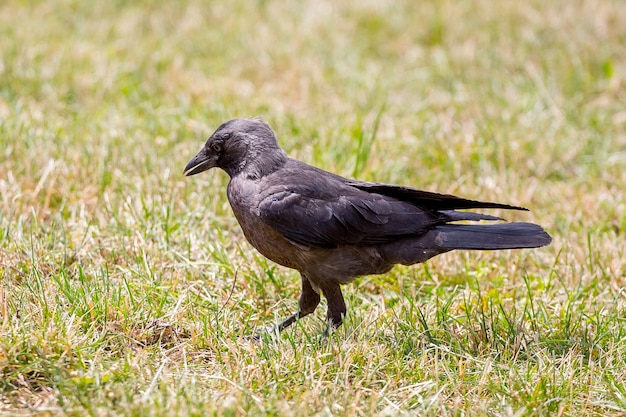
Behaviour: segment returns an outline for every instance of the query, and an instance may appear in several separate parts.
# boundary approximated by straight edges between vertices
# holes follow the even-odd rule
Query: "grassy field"
[[[429,416],[626,415],[626,3],[620,0],[490,1],[296,1],[164,2],[152,1],[4,0],[0,8],[0,415],[150,416],[193,415],[424,415]],[[277,338],[251,343],[242,337],[295,311],[301,283],[296,272],[272,265],[246,243],[225,199],[226,174],[214,171],[192,178],[182,177],[183,167],[220,123],[233,118],[259,115],[271,123],[290,156],[347,176],[527,206],[531,213],[497,213],[510,219],[540,223],[555,237],[552,246],[536,250],[445,254],[424,265],[396,268],[388,275],[364,277],[345,289],[349,312],[345,325],[324,342],[318,338],[324,327],[324,307]]]

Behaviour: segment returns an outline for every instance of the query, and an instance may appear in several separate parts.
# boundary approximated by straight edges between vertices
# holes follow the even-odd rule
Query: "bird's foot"
[[[279,337],[279,335],[281,330],[278,325],[273,325],[275,326],[261,328],[256,330],[251,334],[246,335],[242,337],[243,340],[253,342],[261,342],[261,341]]]

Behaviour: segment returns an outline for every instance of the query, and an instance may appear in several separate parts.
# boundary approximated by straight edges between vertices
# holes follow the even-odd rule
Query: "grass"
[[[499,2],[484,1],[392,2],[257,1],[104,2],[7,0],[0,5],[0,410],[3,415],[562,415],[625,415],[626,407],[626,272],[625,267],[626,189],[626,4],[618,0]],[[385,276],[364,277],[344,289],[350,311],[344,327],[320,344],[324,307],[279,337],[252,344],[241,337],[295,311],[300,277],[263,259],[245,241],[225,199],[226,176],[220,171],[185,179],[181,171],[215,127],[230,118],[256,115],[270,121],[288,154],[339,174],[527,206],[533,213],[503,213],[508,219],[540,222],[555,236],[551,246],[537,250],[447,254],[415,267],[398,267]]]

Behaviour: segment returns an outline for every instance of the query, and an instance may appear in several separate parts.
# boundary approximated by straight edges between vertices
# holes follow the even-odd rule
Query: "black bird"
[[[302,288],[297,312],[275,326],[274,330],[281,331],[299,319],[313,312],[319,304],[321,293],[327,300],[328,331],[341,325],[346,309],[340,286],[362,275],[387,273],[395,264],[409,265],[423,262],[434,256],[457,249],[486,250],[533,248],[548,245],[552,239],[539,225],[521,222],[493,224],[457,224],[458,221],[504,220],[496,216],[456,210],[477,208],[527,210],[521,207],[504,204],[471,200],[449,195],[423,191],[407,187],[347,179],[290,158],[279,146],[274,132],[266,122],[258,119],[235,119],[222,124],[211,136],[201,150],[185,167],[184,175],[191,176],[215,167],[223,169],[230,177],[227,192],[228,200],[247,240],[262,254],[278,264],[298,270],[301,274]]]

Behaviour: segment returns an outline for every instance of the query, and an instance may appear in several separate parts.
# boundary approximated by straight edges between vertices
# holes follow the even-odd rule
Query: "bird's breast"
[[[258,183],[249,180],[245,181],[234,179],[228,185],[228,198],[234,214],[248,242],[264,256],[277,263],[290,268],[299,269],[299,253],[303,249],[296,247],[285,239],[281,234],[269,226],[259,217],[258,206],[261,196]]]

